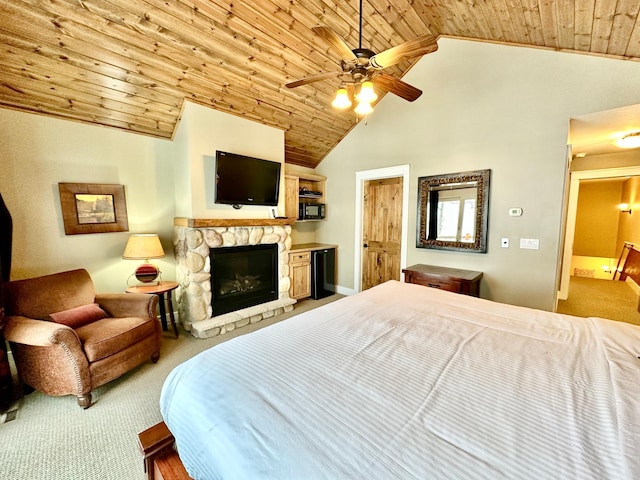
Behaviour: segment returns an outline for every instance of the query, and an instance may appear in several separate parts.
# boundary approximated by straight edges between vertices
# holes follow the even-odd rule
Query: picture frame
[[[129,231],[124,186],[116,184],[64,183],[58,183],[64,228],[66,236],[67,235],[118,232]]]

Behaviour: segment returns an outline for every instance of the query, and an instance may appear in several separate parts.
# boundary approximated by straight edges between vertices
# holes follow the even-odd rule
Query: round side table
[[[172,301],[172,291],[178,287],[178,283],[171,281],[163,281],[158,284],[148,285],[141,285],[131,286],[126,289],[126,293],[135,293],[154,294],[159,297],[159,307],[162,326],[163,330],[167,331],[167,325],[166,310],[168,309],[171,322],[176,338],[178,338],[178,331],[174,315]],[[166,309],[165,308],[165,293],[166,295]]]

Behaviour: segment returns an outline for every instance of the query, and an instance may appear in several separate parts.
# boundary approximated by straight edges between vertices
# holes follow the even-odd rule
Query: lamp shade
[[[127,243],[122,257],[123,259],[138,260],[145,260],[155,258],[163,258],[165,254],[157,234],[135,234],[130,236]]]
[[[149,283],[154,281],[160,273],[158,267],[148,262],[149,259],[160,258],[164,257],[165,255],[158,236],[155,234],[136,234],[130,236],[124,251],[122,258],[133,260],[145,260],[145,262],[137,267],[134,274],[137,279],[143,283]]]

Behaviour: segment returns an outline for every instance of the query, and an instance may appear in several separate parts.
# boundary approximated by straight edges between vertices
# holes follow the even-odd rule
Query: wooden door
[[[402,210],[403,178],[399,177],[369,180],[364,181],[363,216],[362,275],[362,291],[391,279],[400,280],[401,267],[400,262],[402,235]]]

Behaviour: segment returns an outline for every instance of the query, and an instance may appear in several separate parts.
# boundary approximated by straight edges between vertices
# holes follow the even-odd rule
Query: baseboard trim
[[[358,293],[355,289],[344,287],[337,285],[336,288],[336,293],[349,296]]]

